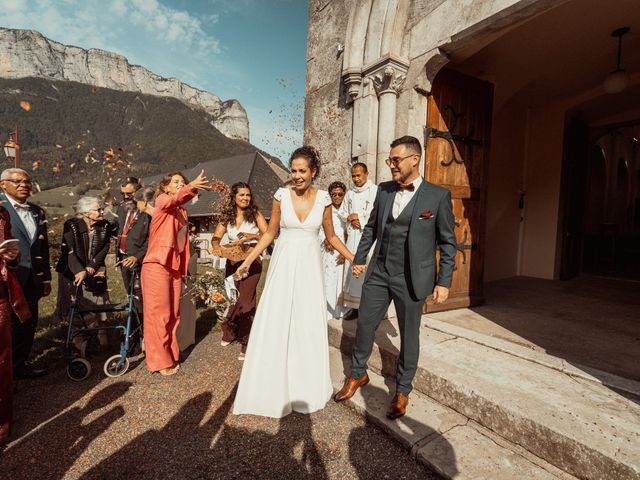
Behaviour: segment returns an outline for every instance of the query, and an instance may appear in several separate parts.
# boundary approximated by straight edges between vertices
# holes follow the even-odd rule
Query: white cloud
[[[172,43],[185,44],[204,52],[217,54],[221,51],[219,41],[204,30],[203,20],[210,21],[211,15],[200,18],[182,10],[177,10],[166,6],[155,0],[133,0],[126,4],[120,1],[115,6],[117,14],[121,16],[127,16],[133,25],[141,27],[153,35],[158,40]]]
[[[111,3],[111,10],[117,15],[122,17],[126,15],[127,9],[127,4],[125,0],[112,0]]]
[[[66,0],[62,1],[42,0],[0,0],[0,10],[3,14],[3,24],[12,28],[26,28],[38,30],[54,40],[67,44],[73,44],[86,48],[93,47],[107,49],[113,42],[117,35],[136,29],[141,28],[152,36],[154,40],[168,47],[196,50],[196,53],[217,54],[221,52],[220,42],[205,30],[204,25],[217,21],[217,16],[206,15],[201,18],[184,11],[169,7],[156,0],[115,0],[104,2],[97,0]]]

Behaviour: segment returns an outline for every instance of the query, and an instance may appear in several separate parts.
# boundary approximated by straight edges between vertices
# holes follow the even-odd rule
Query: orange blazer
[[[184,224],[180,221],[188,222],[186,210],[181,206],[198,194],[188,186],[184,186],[175,195],[161,194],[155,199],[154,211],[149,229],[148,249],[142,263],[158,263],[185,276],[190,256],[188,243],[189,239],[189,233],[187,229],[181,254],[178,242],[178,231]]]

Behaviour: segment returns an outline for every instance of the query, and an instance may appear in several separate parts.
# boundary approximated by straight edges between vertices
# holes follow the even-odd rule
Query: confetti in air
[[[214,212],[226,211],[230,207],[232,200],[231,189],[229,185],[218,179],[212,179],[210,184],[211,188],[211,191],[219,193],[219,199],[213,202],[212,206]]]

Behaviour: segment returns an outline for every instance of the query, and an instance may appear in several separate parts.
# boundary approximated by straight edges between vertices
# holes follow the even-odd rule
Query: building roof
[[[241,181],[249,184],[253,193],[255,202],[266,217],[270,217],[273,193],[286,181],[288,174],[285,169],[259,152],[249,154],[239,155],[231,157],[202,162],[182,172],[189,180],[194,179],[203,168],[208,179],[217,179],[230,186],[234,183]],[[220,202],[220,193],[204,191],[199,194],[195,203],[191,202],[185,205],[189,217],[203,217],[210,216],[216,213]],[[145,185],[152,185],[158,182],[165,174],[155,174],[141,179]]]

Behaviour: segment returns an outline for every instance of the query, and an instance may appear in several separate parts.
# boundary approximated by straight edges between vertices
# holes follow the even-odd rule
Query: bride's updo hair
[[[319,154],[316,149],[312,146],[308,145],[304,145],[293,152],[290,157],[290,163],[297,158],[305,158],[308,162],[310,169],[315,172],[314,174],[314,178],[318,176],[320,172],[320,159]]]

